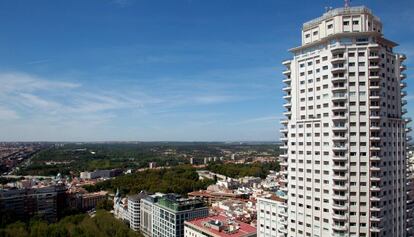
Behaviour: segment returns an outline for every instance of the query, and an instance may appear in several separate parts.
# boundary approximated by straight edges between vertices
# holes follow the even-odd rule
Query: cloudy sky
[[[279,135],[279,122],[282,110],[282,60],[289,57],[288,49],[300,45],[300,30],[302,23],[323,14],[325,6],[337,7],[344,5],[341,0],[291,1],[267,0],[119,0],[58,1],[53,0],[25,1],[0,1],[0,141],[23,141],[40,140],[57,141],[162,140],[201,141],[257,140],[276,141]],[[396,51],[405,52],[409,58],[406,63],[409,68],[408,90],[410,94],[414,63],[414,0],[399,0],[397,4],[390,4],[389,0],[354,1],[352,5],[367,5],[383,20],[385,37],[400,43]],[[413,116],[414,94],[409,96],[409,113]]]

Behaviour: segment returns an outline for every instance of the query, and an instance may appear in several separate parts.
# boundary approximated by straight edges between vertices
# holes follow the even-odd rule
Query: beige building
[[[384,37],[381,20],[365,7],[346,7],[330,10],[320,17],[305,23],[302,29],[302,45],[290,50],[294,58],[282,62],[286,67],[284,80],[285,119],[281,121],[283,126],[281,130],[284,154],[282,156],[283,191],[287,194],[285,199],[288,216],[284,218],[286,233],[280,232],[278,236],[312,236],[316,237],[329,236],[356,236],[366,237],[393,236],[398,237],[406,235],[406,187],[405,164],[407,140],[406,125],[410,120],[404,117],[406,100],[404,65],[405,55],[394,52],[393,48],[398,45]]]

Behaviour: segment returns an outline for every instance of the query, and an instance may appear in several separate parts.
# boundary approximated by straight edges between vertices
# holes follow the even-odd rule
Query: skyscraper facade
[[[406,136],[408,118],[404,118],[406,101],[404,65],[405,55],[394,52],[393,48],[398,45],[384,37],[381,20],[365,7],[347,7],[329,10],[320,17],[305,23],[302,29],[302,45],[290,50],[294,58],[282,62],[286,66],[284,82],[286,119],[282,120],[281,138],[283,151],[281,164],[284,177],[282,191],[286,192],[285,198],[288,214],[285,220],[287,233],[278,235],[291,237],[302,236],[365,236],[369,237],[392,236],[406,236],[406,148],[409,137]]]

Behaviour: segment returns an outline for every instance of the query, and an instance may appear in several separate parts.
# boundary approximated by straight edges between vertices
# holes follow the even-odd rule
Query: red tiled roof
[[[240,237],[251,236],[252,234],[256,234],[256,228],[248,224],[238,221],[233,220],[232,223],[237,223],[239,227],[238,231],[237,231],[233,233],[226,233],[225,231],[221,231],[214,229],[208,227],[203,224],[206,222],[211,221],[215,221],[217,220],[223,223],[227,226],[228,224],[229,218],[223,215],[212,215],[214,216],[209,216],[204,218],[200,218],[189,221],[186,221],[186,224],[193,227],[208,233],[214,236],[227,237]]]

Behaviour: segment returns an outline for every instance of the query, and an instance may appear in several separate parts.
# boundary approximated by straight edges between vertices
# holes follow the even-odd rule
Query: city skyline
[[[283,67],[280,63],[289,56],[287,49],[300,45],[300,30],[303,23],[322,14],[325,6],[342,7],[344,1],[317,1],[308,6],[306,1],[288,2],[264,1],[255,4],[244,1],[189,1],[159,2],[148,1],[118,0],[106,1],[71,2],[65,5],[50,1],[36,2],[19,1],[0,3],[1,21],[9,23],[4,25],[1,32],[6,37],[0,38],[0,80],[3,85],[0,90],[0,131],[3,141],[61,141],[156,140],[211,141],[250,140],[275,141],[279,139],[279,119],[283,117]],[[385,1],[352,1],[352,6],[365,5],[373,10],[382,20],[387,38],[401,44],[395,51],[407,54],[405,63],[409,69],[413,67],[414,47],[410,40],[414,36],[413,17],[414,1],[402,1],[391,6]],[[412,96],[408,96],[408,116],[412,117]],[[408,92],[411,84],[411,70],[407,70]],[[297,9],[297,2],[307,6]]]

